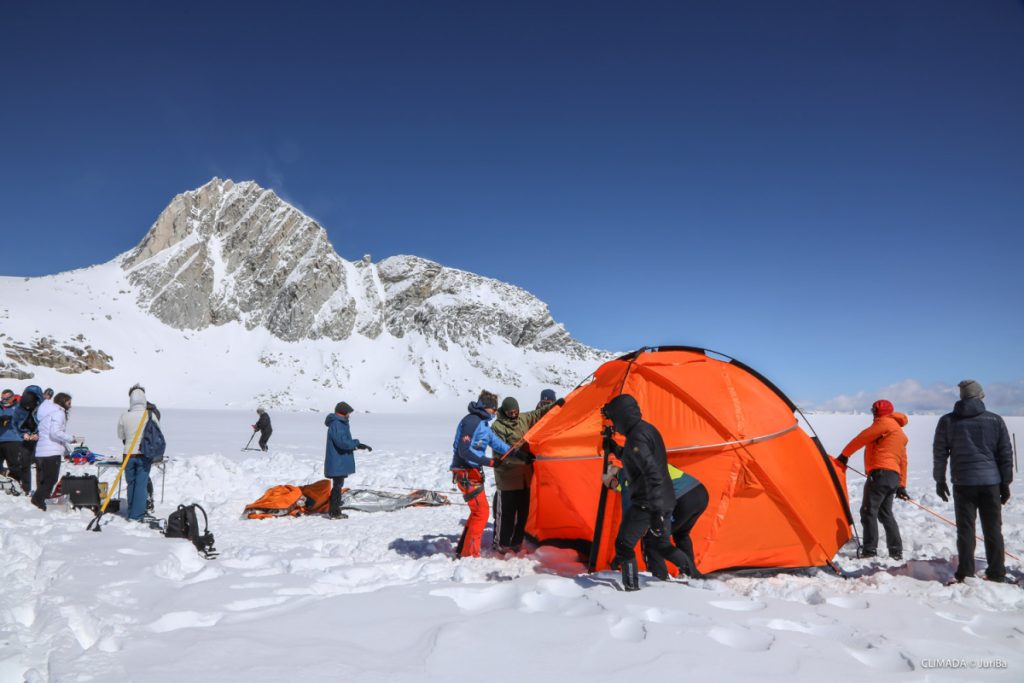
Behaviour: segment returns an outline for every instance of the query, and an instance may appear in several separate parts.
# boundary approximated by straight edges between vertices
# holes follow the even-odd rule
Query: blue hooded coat
[[[497,457],[505,455],[511,447],[499,438],[490,427],[490,422],[496,416],[490,415],[478,401],[467,405],[468,414],[459,422],[453,442],[453,458],[450,469],[474,469],[481,470],[485,466],[491,466],[492,459],[487,457],[486,451],[489,446]]]
[[[355,465],[354,452],[360,444],[359,440],[352,438],[350,430],[348,417],[332,413],[326,417],[325,424],[328,428],[324,469],[324,476],[329,478],[347,476],[355,473]]]

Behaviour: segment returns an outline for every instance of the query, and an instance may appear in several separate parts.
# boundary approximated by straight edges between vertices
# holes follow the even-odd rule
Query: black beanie
[[[497,395],[483,389],[480,394],[478,400],[482,407],[496,410],[498,407]]]
[[[519,411],[520,409],[518,402],[514,397],[506,397],[501,404],[501,413],[507,414],[512,411]]]
[[[353,413],[353,408],[346,402],[343,401],[336,404],[335,411],[333,412],[343,415],[347,415]]]

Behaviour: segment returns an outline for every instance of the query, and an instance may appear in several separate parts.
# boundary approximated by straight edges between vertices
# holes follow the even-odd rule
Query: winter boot
[[[640,590],[638,571],[638,566],[635,558],[621,562],[621,574],[623,587],[625,591],[636,591]]]

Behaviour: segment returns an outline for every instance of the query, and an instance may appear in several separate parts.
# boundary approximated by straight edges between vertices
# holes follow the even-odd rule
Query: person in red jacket
[[[861,448],[865,449],[865,466],[867,476],[860,513],[863,532],[861,557],[877,557],[878,533],[878,521],[884,527],[890,559],[902,560],[902,541],[898,525],[892,511],[893,497],[909,500],[906,485],[907,462],[906,447],[908,440],[902,429],[908,422],[906,414],[895,412],[892,402],[882,399],[872,404],[873,423],[848,443],[837,460],[845,467],[850,456]]]

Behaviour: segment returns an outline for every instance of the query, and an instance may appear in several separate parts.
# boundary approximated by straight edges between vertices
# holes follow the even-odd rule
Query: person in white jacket
[[[59,479],[61,459],[68,451],[71,444],[82,440],[66,432],[68,415],[73,398],[68,394],[60,392],[53,399],[44,401],[37,410],[36,417],[38,424],[38,440],[35,452],[37,475],[37,486],[30,500],[39,509],[46,510],[46,499],[50,497]]]
[[[159,427],[159,421],[154,410],[150,409],[144,388],[136,384],[129,391],[129,410],[121,415],[117,428],[117,436],[122,441],[124,457],[132,456],[125,467],[127,487],[128,508],[127,517],[135,521],[143,521],[147,508],[147,490],[152,462],[141,453],[142,435],[140,425],[144,430],[144,419],[153,420]]]

